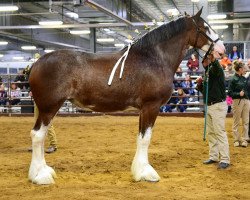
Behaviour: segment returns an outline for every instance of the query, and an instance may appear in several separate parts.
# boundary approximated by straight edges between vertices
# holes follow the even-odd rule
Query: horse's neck
[[[163,63],[167,63],[166,64],[165,66],[169,68],[170,67],[174,73],[175,73],[180,64],[184,57],[189,46],[187,45],[186,38],[180,35],[174,37],[168,41],[164,44],[156,46],[156,50],[157,54],[161,55],[160,58],[161,58]]]

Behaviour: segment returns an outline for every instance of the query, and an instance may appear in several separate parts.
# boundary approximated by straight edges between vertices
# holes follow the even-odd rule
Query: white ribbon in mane
[[[124,53],[121,58],[117,61],[113,68],[109,78],[108,85],[111,85],[115,72],[119,65],[123,58],[123,61],[121,67],[119,79],[120,78],[121,80],[122,76],[124,67],[125,61],[127,58],[131,45],[130,43],[128,46],[128,48]]]

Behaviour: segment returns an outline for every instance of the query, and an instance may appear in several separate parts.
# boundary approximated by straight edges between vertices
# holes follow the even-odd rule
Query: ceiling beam
[[[242,18],[240,19],[224,20],[209,20],[208,23],[211,24],[250,24],[250,18]]]
[[[121,17],[114,13],[110,10],[95,2],[91,0],[85,0],[85,4],[86,2],[87,4],[92,6],[98,10],[103,12],[112,17],[126,24],[126,25],[133,26],[133,24],[129,21]]]
[[[96,24],[72,24],[54,25],[45,26],[39,25],[26,25],[8,26],[0,26],[0,30],[4,30],[19,29],[57,29],[76,28],[101,28],[120,27],[124,27],[128,26],[124,23],[100,23]],[[154,26],[156,25],[152,22],[133,22],[132,25],[135,26],[143,26],[147,25],[150,26]],[[249,24],[249,21],[248,22]]]

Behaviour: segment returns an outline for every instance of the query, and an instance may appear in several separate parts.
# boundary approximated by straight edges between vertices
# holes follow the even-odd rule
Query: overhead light
[[[6,41],[0,41],[0,45],[3,46],[3,45],[7,45],[9,43]]]
[[[35,50],[36,48],[36,46],[22,46],[21,48],[24,50]]]
[[[211,14],[206,17],[209,19],[225,19],[227,17],[226,14]]]
[[[114,42],[114,39],[112,38],[98,38],[97,41],[100,42]]]
[[[126,45],[122,43],[117,43],[113,45],[116,47],[124,47]]]
[[[196,3],[200,1],[201,0],[191,0],[191,2]]]
[[[61,21],[40,21],[39,24],[40,25],[48,26],[49,25],[61,25],[64,23]]]
[[[0,12],[6,12],[13,11],[17,11],[19,8],[17,6],[11,5],[13,6],[0,6]]]
[[[212,28],[216,30],[221,29],[227,29],[228,27],[228,25],[211,25]]]
[[[113,31],[107,28],[104,28],[103,30],[108,33],[111,34],[115,33],[115,31]]]
[[[13,59],[16,60],[23,60],[25,58],[21,56],[14,56]]]
[[[67,15],[72,18],[76,19],[80,17],[79,16],[77,13],[71,12],[66,12],[66,16]]]
[[[5,55],[2,54],[0,54],[0,58],[1,58]]]
[[[50,49],[45,49],[44,51],[45,53],[49,53],[54,51],[56,50]]]
[[[166,11],[168,16],[178,16],[179,15],[179,11],[175,8],[173,9],[169,9]]]
[[[90,30],[70,30],[70,34],[75,34],[79,35],[84,34],[90,34]]]
[[[164,22],[157,22],[157,25],[160,26],[164,24]]]
[[[130,43],[132,43],[134,41],[130,39],[125,39],[125,42]]]
[[[208,2],[216,2],[221,1],[223,0],[208,0]]]

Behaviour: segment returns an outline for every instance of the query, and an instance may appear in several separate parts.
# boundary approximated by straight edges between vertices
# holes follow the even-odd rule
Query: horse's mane
[[[168,40],[180,33],[185,31],[187,26],[186,24],[185,17],[182,17],[170,22],[166,24],[164,24],[152,30],[141,37],[134,42],[133,47],[141,49],[143,49]]]

